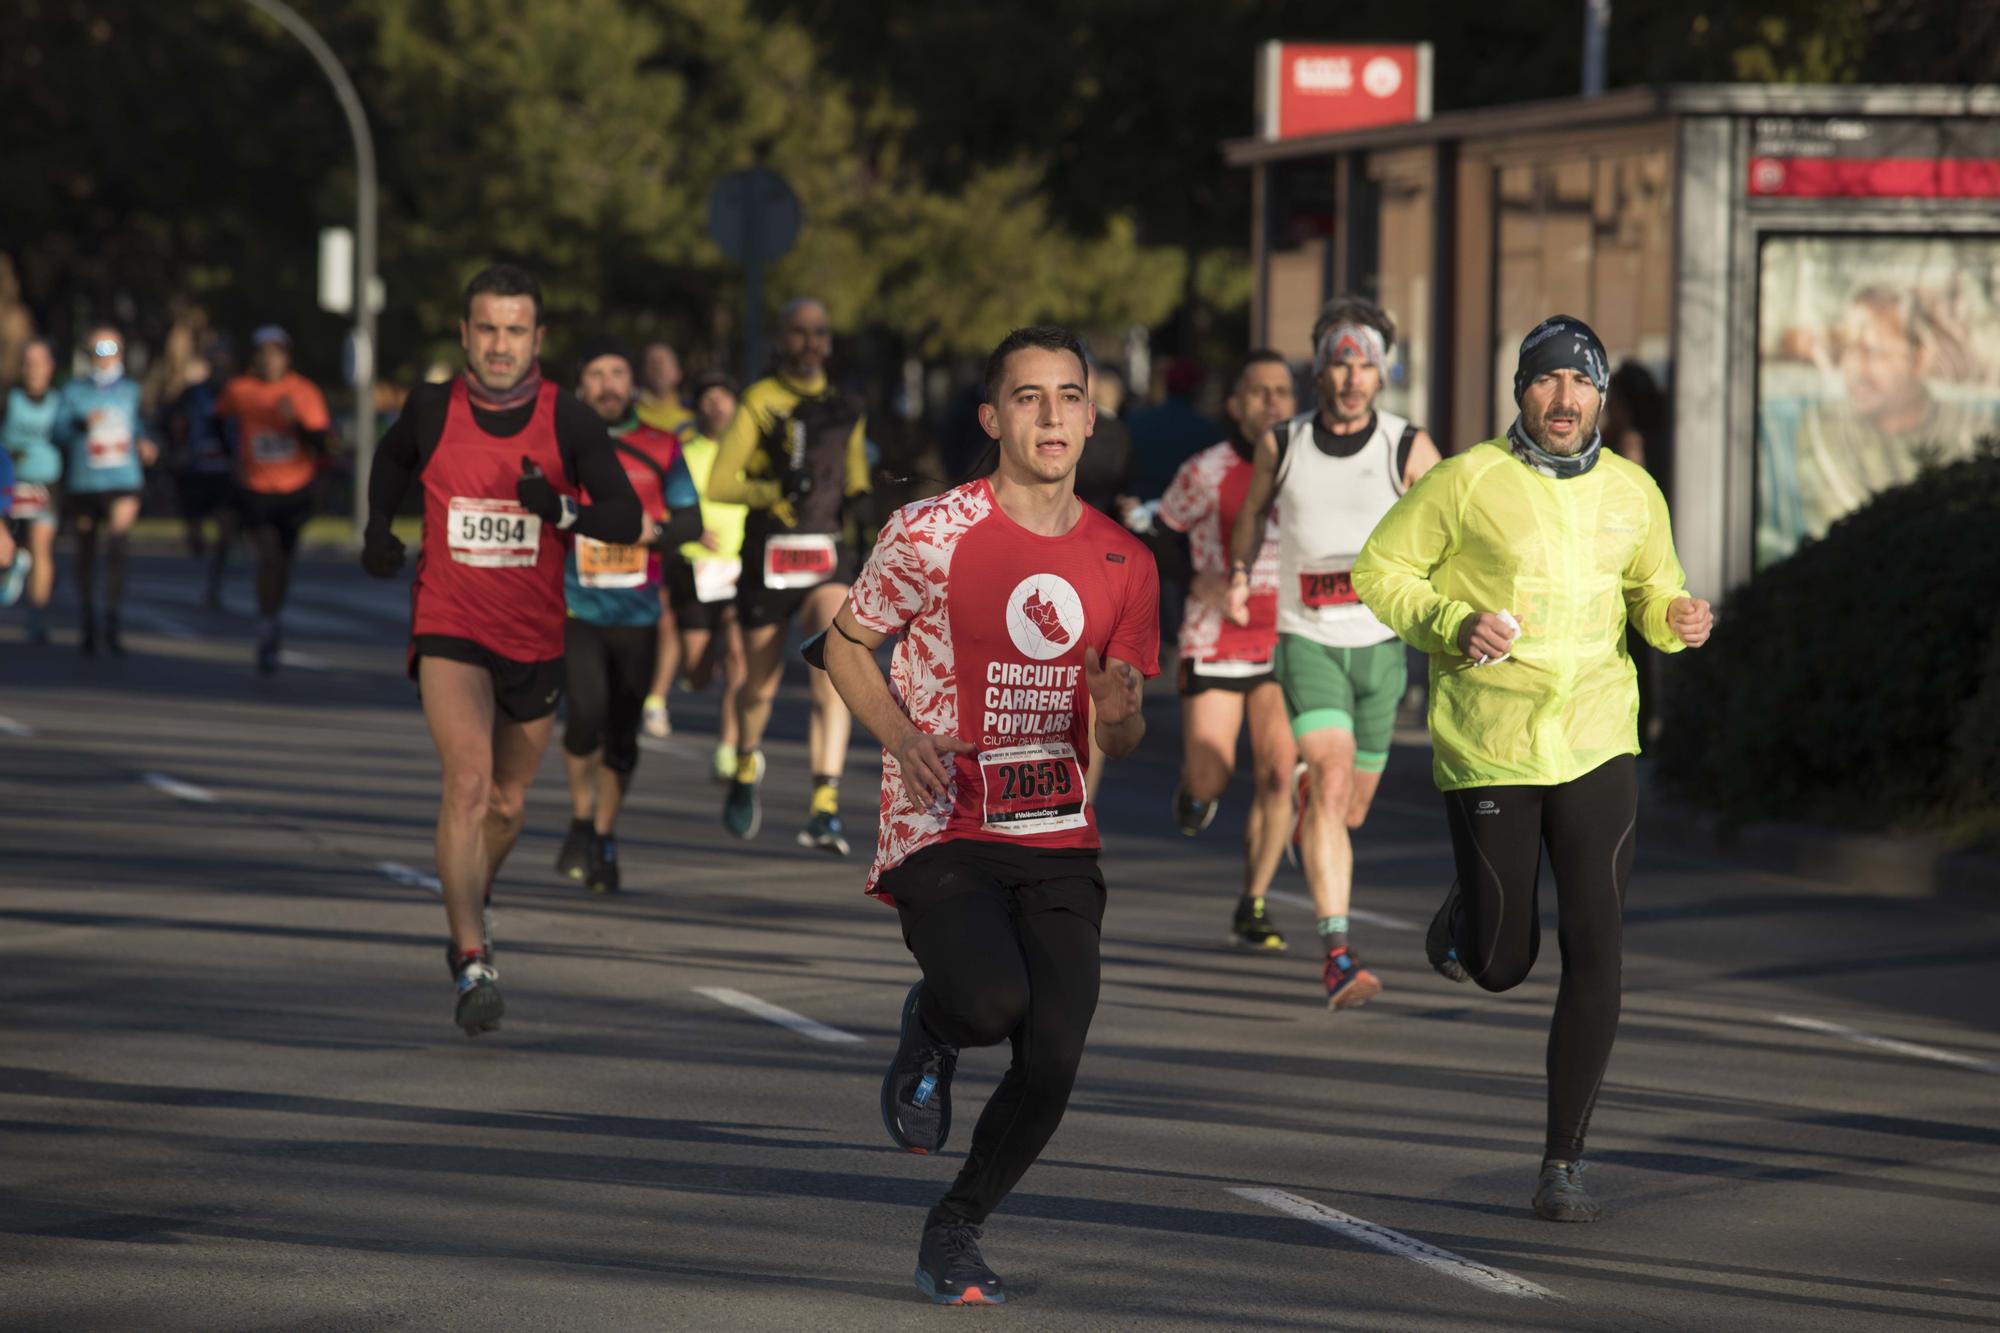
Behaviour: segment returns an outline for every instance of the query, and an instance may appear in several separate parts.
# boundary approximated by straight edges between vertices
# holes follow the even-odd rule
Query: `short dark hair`
[[[1233,394],[1241,385],[1244,375],[1255,366],[1263,364],[1276,364],[1290,370],[1290,362],[1282,353],[1270,348],[1257,348],[1246,353],[1237,364],[1229,381],[1230,390]]]
[[[985,402],[997,403],[1002,392],[1007,361],[1014,353],[1031,347],[1051,351],[1068,352],[1077,358],[1085,383],[1088,378],[1090,361],[1084,344],[1077,334],[1065,327],[1053,325],[1034,325],[1017,328],[1000,341],[987,360],[985,370]]]
[[[474,298],[481,294],[507,297],[529,297],[534,304],[536,324],[541,323],[542,301],[541,289],[535,276],[524,268],[506,263],[491,264],[475,275],[467,285],[464,295],[464,316],[469,319]]]
[[[1327,330],[1341,324],[1363,324],[1372,327],[1382,335],[1385,353],[1394,349],[1397,330],[1394,320],[1376,302],[1355,294],[1343,294],[1332,299],[1324,305],[1312,328],[1311,341],[1316,353],[1320,340]]]

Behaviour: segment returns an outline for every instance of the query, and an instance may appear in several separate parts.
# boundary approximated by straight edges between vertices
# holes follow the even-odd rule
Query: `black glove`
[[[563,516],[562,499],[530,457],[523,455],[522,460],[522,473],[516,484],[517,499],[525,509],[552,524],[559,524]]]
[[[406,561],[406,547],[387,527],[379,530],[372,526],[367,531],[361,556],[361,565],[367,573],[378,578],[391,578],[400,571]]]
[[[787,467],[781,479],[781,486],[784,500],[795,502],[809,495],[814,487],[813,474],[805,467]]]

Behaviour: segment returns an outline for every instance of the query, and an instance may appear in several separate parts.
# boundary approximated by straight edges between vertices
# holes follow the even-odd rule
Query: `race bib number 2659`
[[[982,785],[982,828],[1015,836],[1087,828],[1086,793],[1081,767],[1071,746],[1063,742],[1050,742],[982,752],[977,756]]]

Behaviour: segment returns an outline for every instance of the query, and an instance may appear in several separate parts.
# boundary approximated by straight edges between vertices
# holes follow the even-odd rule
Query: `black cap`
[[[577,370],[579,377],[584,369],[596,360],[608,356],[615,356],[625,361],[629,369],[636,370],[636,362],[629,346],[625,341],[611,334],[597,334],[585,338],[579,343],[577,351]]]
[[[698,403],[702,395],[713,388],[722,388],[734,396],[738,392],[733,379],[727,374],[719,370],[708,370],[695,377],[690,387],[690,400]]]
[[[1541,375],[1564,369],[1579,371],[1588,377],[1601,395],[1606,389],[1609,377],[1607,357],[1602,342],[1588,325],[1573,316],[1556,315],[1543,320],[1521,343],[1514,380],[1514,395],[1518,404],[1528,384]]]

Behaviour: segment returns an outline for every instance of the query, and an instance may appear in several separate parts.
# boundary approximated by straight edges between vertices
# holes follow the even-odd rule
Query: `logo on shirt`
[[[1084,615],[1079,595],[1067,581],[1056,575],[1043,573],[1029,576],[1014,588],[1007,598],[1006,621],[1011,639],[1018,650],[1031,660],[1045,660],[1062,655],[1075,644],[1084,627]]]

